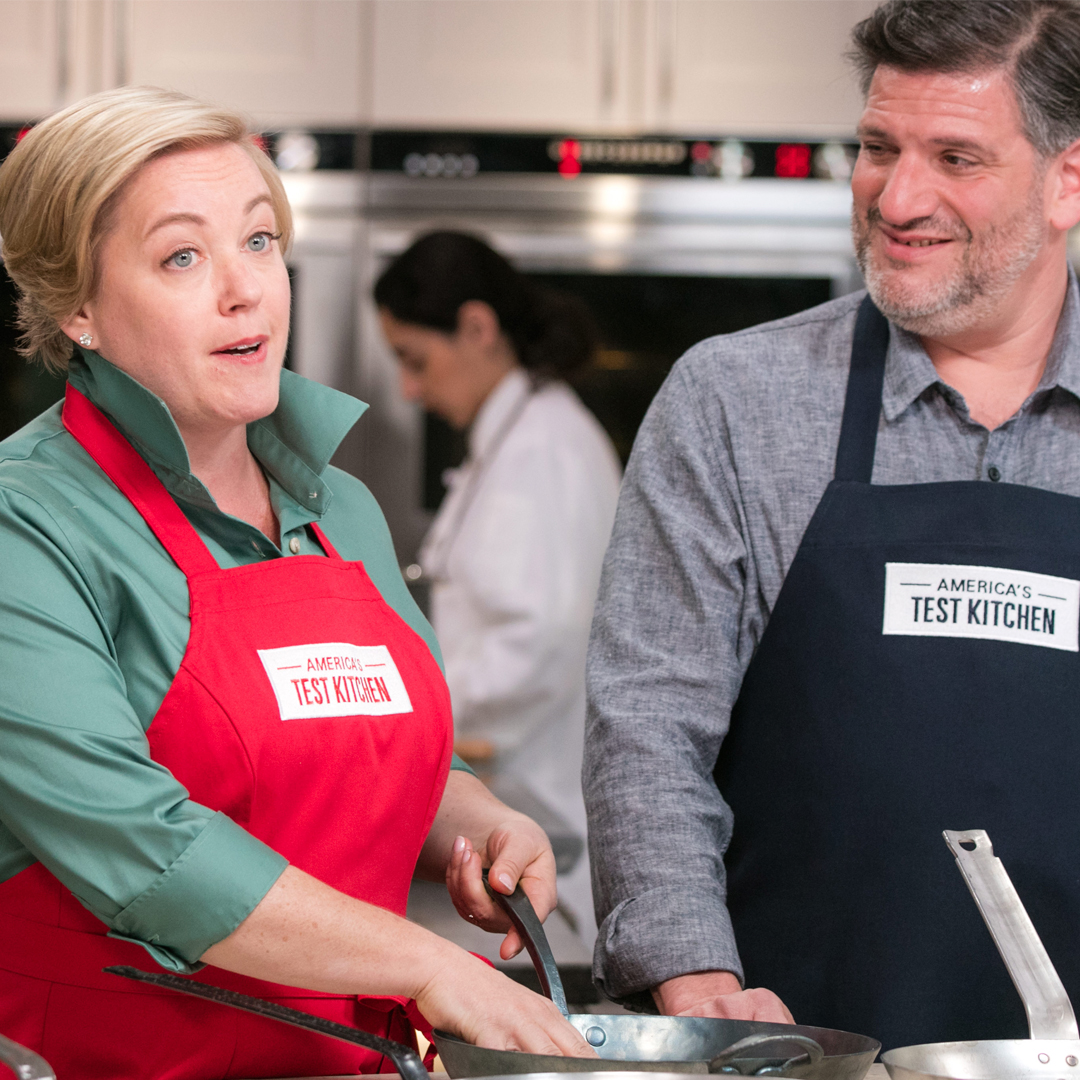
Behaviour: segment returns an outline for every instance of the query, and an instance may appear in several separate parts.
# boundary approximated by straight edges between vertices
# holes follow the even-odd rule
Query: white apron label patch
[[[387,646],[358,646],[347,643],[332,642],[302,645],[257,651],[274,691],[282,720],[344,716],[401,714],[412,712],[412,704]]]
[[[1077,652],[1080,622],[1080,581],[1003,568],[944,564],[886,563],[883,634],[975,638],[1021,643]]]

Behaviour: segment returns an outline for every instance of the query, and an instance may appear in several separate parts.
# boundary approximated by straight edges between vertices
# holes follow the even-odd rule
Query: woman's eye
[[[175,253],[166,260],[167,264],[183,269],[191,267],[194,263],[195,259],[195,252],[191,249],[185,249]]]
[[[274,237],[269,232],[261,232],[255,234],[248,240],[247,245],[248,249],[255,252],[261,252],[268,249]]]

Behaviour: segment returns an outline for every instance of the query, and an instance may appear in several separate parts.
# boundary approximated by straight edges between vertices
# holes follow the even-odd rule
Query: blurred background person
[[[588,312],[575,300],[532,283],[482,240],[462,233],[434,232],[419,239],[383,272],[374,291],[384,335],[399,359],[403,395],[468,433],[466,461],[447,474],[448,491],[421,549],[420,562],[431,589],[431,617],[444,654],[458,748],[481,758],[491,754],[494,775],[516,779],[585,836],[585,817],[580,782],[585,706],[583,664],[601,564],[612,525],[621,475],[620,464],[607,434],[564,380],[590,360],[595,338]],[[559,884],[560,904],[589,946],[596,935],[586,857]]]

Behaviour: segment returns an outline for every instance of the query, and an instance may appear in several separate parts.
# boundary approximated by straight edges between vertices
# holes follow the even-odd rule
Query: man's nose
[[[901,153],[890,168],[883,187],[877,200],[877,208],[886,223],[898,227],[917,220],[932,217],[940,206],[933,171],[918,155]]]

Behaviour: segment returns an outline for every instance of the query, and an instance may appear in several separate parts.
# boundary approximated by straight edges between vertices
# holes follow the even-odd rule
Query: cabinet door
[[[165,86],[245,111],[264,129],[297,125],[353,125],[364,122],[365,105],[361,69],[365,39],[364,0],[132,0],[130,17],[128,79],[133,83]]]
[[[56,0],[1,0],[0,5],[0,119],[19,122],[39,118],[56,108],[64,94],[63,71],[59,49],[61,21],[66,12]]]
[[[690,133],[764,135],[850,135],[862,108],[855,78],[843,57],[851,28],[877,6],[877,0],[665,0],[657,4],[654,24],[656,36],[657,119],[664,128]]]
[[[605,122],[615,93],[616,65],[612,28],[615,7],[608,0],[374,0],[373,123],[378,126],[539,129],[589,129]]]

